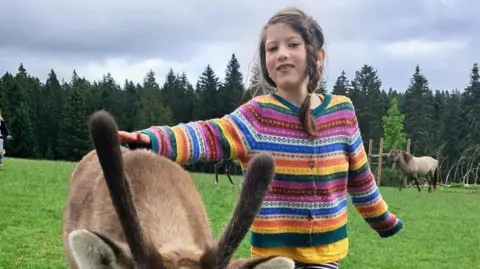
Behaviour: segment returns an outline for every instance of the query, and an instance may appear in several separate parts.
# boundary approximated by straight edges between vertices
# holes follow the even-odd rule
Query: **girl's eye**
[[[267,51],[272,52],[276,50],[278,48],[276,47],[269,47],[267,50]]]
[[[272,47],[268,47],[267,50],[269,52],[273,52],[277,50],[278,50],[278,46],[270,46]],[[296,42],[294,43],[289,43],[287,46],[291,48],[294,48],[300,45],[300,43]]]

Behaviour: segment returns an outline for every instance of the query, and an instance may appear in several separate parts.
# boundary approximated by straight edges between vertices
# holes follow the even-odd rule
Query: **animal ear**
[[[217,255],[218,259],[217,264],[217,268],[225,268],[248,231],[261,206],[264,198],[273,179],[275,170],[275,163],[273,157],[265,152],[253,158],[245,174],[243,182],[243,187],[232,217],[219,241],[217,245]]]
[[[79,229],[71,232],[68,236],[68,242],[79,269],[94,268],[115,268],[117,265],[119,260],[125,260],[126,254],[118,244],[111,240],[97,233],[88,231],[84,229]]]
[[[228,267],[228,269],[265,269],[269,268],[282,269],[295,269],[295,264],[293,260],[285,257],[277,256],[271,257],[266,257],[247,259],[241,259],[233,261]]]

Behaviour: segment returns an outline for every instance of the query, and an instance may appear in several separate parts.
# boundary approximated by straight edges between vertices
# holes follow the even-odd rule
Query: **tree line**
[[[170,70],[163,85],[159,85],[154,72],[149,70],[140,84],[127,79],[121,85],[107,72],[100,81],[89,81],[73,70],[71,80],[60,82],[53,68],[44,82],[28,73],[24,65],[20,64],[16,74],[5,72],[0,81],[0,105],[3,116],[14,139],[4,143],[8,156],[21,158],[78,161],[92,146],[88,138],[87,119],[94,111],[105,109],[116,117],[120,129],[130,131],[146,128],[152,125],[174,125],[179,123],[221,117],[256,95],[263,93],[257,90],[261,83],[257,66],[252,67],[248,88],[244,84],[238,60],[233,53],[225,69],[225,78],[222,82],[211,66],[207,65],[196,84],[192,86],[185,72]],[[373,66],[364,63],[349,79],[343,70],[330,90],[324,82],[318,91],[349,96],[354,103],[366,149],[370,138],[374,140],[374,151],[378,150],[379,137],[385,137],[386,149],[404,147],[405,137],[412,138],[411,151],[416,155],[436,155],[443,144],[442,156],[445,160],[443,165],[446,169],[460,157],[463,151],[472,145],[480,145],[480,77],[477,62],[465,76],[466,87],[462,89],[431,89],[427,78],[423,75],[419,66],[414,67],[408,89],[386,89]],[[190,171],[213,172],[213,165],[203,163],[187,166]]]

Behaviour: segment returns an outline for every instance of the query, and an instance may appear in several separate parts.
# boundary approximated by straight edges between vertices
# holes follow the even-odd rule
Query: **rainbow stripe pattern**
[[[273,183],[251,228],[251,243],[253,248],[312,247],[333,244],[347,238],[347,194],[351,195],[352,203],[368,225],[382,237],[388,237],[398,232],[403,227],[403,222],[390,212],[380,193],[370,169],[352,102],[348,97],[333,95],[318,95],[322,100],[321,105],[312,110],[319,134],[318,138],[311,137],[302,130],[299,118],[299,109],[278,95],[274,93],[255,97],[231,113],[221,118],[180,124],[172,127],[166,126],[154,126],[140,131],[150,136],[153,151],[182,164],[200,161],[211,161],[225,159],[238,159],[242,165],[242,169],[246,169],[249,161],[256,153],[267,152],[274,156],[276,165],[276,173]],[[349,244],[340,244],[346,248]]]

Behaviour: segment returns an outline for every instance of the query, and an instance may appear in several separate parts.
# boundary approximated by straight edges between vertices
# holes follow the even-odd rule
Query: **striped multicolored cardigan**
[[[152,150],[181,164],[199,161],[209,161],[225,159],[237,159],[241,162],[243,170],[247,168],[249,161],[254,154],[265,151],[273,155],[276,163],[276,175],[259,213],[251,227],[252,255],[283,255],[302,262],[328,262],[337,261],[345,257],[348,251],[347,230],[347,192],[352,198],[352,203],[371,228],[382,237],[389,237],[401,229],[403,222],[390,212],[380,194],[368,163],[352,102],[348,97],[333,95],[319,95],[323,102],[312,111],[318,127],[319,138],[312,138],[302,129],[299,118],[299,108],[274,93],[256,97],[222,118],[192,122],[171,127],[167,126],[154,126],[141,131],[150,136]]]

